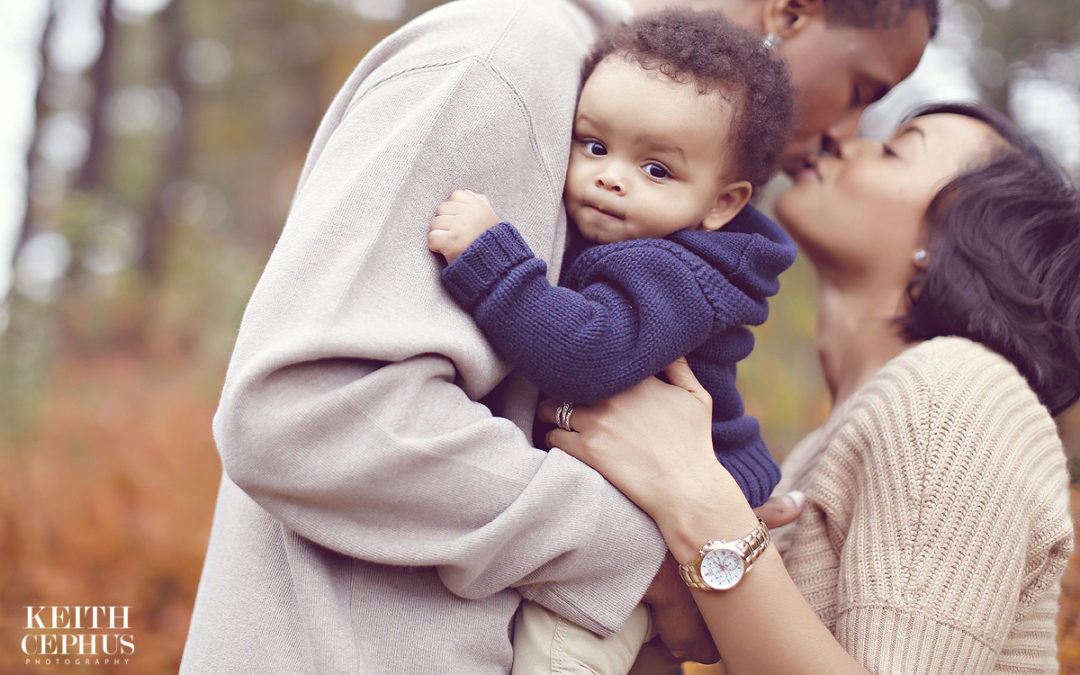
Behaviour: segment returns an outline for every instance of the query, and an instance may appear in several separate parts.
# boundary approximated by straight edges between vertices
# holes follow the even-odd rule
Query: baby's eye
[[[584,148],[587,153],[594,156],[603,156],[607,154],[607,149],[601,142],[594,140],[586,140],[584,143]]]
[[[650,162],[644,166],[644,171],[651,177],[655,179],[661,179],[670,177],[671,173],[667,168],[660,164],[655,162]]]

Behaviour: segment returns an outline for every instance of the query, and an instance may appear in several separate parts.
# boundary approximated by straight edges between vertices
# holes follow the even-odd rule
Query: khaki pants
[[[515,621],[513,675],[676,675],[682,672],[681,664],[648,647],[647,642],[653,635],[650,616],[644,605],[639,605],[634,609],[623,628],[612,637],[602,638],[535,603],[524,601]]]

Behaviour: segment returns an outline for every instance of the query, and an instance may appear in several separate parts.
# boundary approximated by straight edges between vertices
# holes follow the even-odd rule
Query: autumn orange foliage
[[[0,673],[58,672],[57,667],[27,665],[18,645],[26,631],[26,606],[128,605],[135,648],[130,664],[111,667],[79,666],[77,673],[168,673],[177,671],[206,545],[220,470],[209,429],[216,397],[203,386],[196,371],[174,354],[139,354],[111,351],[65,360],[54,370],[46,408],[36,424],[17,440],[0,436],[0,545],[5,563],[0,568],[0,601],[4,612],[0,632]]]
[[[1058,620],[1059,630],[1059,652],[1060,674],[1065,675],[1080,675],[1080,553],[1073,554],[1063,580],[1063,596]],[[1074,541],[1080,541],[1080,487],[1074,485],[1072,493],[1071,508],[1075,533]]]

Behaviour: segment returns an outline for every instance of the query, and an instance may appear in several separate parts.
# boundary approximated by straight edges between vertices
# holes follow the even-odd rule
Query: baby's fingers
[[[449,244],[449,232],[445,230],[434,229],[434,222],[433,227],[428,234],[428,247],[431,252],[441,253]]]
[[[452,215],[460,213],[464,205],[461,201],[452,199],[442,202],[437,208],[436,213],[439,215]]]
[[[455,214],[441,214],[433,217],[429,224],[429,228],[431,231],[442,230],[452,230],[455,219]]]

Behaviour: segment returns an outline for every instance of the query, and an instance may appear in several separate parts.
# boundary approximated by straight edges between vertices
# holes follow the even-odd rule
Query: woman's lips
[[[796,183],[808,180],[814,180],[819,181],[821,180],[821,176],[816,166],[805,166],[793,174],[792,178]]]
[[[787,163],[783,166],[783,170],[793,181],[798,182],[801,180],[813,179],[820,180],[821,176],[817,166],[816,156],[805,155]]]

